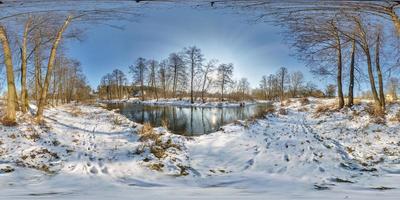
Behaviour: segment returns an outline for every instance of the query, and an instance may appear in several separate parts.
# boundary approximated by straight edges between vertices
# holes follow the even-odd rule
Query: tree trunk
[[[144,80],[143,73],[144,72],[140,72],[142,73],[141,84],[141,95],[142,101],[146,100],[144,98],[144,82],[143,78]]]
[[[284,79],[285,73],[283,69],[282,68],[282,73],[281,77],[282,75],[281,80],[281,87],[280,90],[281,88],[280,95],[280,101],[282,104],[284,97]]]
[[[376,51],[375,58],[375,62],[378,78],[379,89],[380,107],[381,105],[383,112],[385,109],[385,99],[383,87],[383,81],[381,69],[380,64],[380,33],[378,33],[377,36],[376,46],[375,51]]]
[[[47,101],[47,94],[51,77],[52,76],[52,72],[55,60],[57,51],[57,49],[62,38],[62,36],[68,25],[72,19],[72,16],[68,16],[61,28],[58,32],[56,37],[55,38],[53,45],[51,49],[50,56],[48,62],[47,70],[43,87],[42,88],[39,102],[38,107],[38,109],[36,117],[38,122],[41,122],[43,117],[43,113],[44,107]]]
[[[206,72],[204,74],[202,86],[201,95],[202,102],[205,103],[205,99],[204,96],[206,83],[207,79],[208,71],[207,69]]]
[[[339,101],[338,108],[340,109],[344,107],[344,100],[342,86],[342,54],[340,37],[339,36],[337,30],[336,31],[336,36],[338,60],[337,63],[338,72],[337,73],[337,78],[338,96]]]
[[[35,43],[34,54],[35,75],[34,80],[35,78],[35,96],[36,104],[38,104],[40,97],[42,83],[41,79],[41,66],[42,62],[41,62],[40,43],[40,37],[37,33],[35,36],[34,43]]]
[[[191,92],[190,96],[191,94],[191,101],[192,105],[194,103],[193,94],[193,90],[194,76],[194,62],[192,58],[191,73],[191,89],[190,94]]]
[[[177,97],[176,96],[176,92],[177,78],[177,66],[175,66],[174,69],[173,85],[173,98]]]
[[[394,9],[392,9],[390,15],[395,27],[397,34],[398,37],[400,37],[400,19],[399,17],[396,13]]]
[[[350,80],[349,87],[348,98],[348,102],[347,106],[350,107],[352,107],[354,104],[354,76],[355,60],[355,56],[356,46],[355,39],[353,39],[352,42],[351,60],[350,63],[350,72],[349,76]]]
[[[28,33],[31,21],[30,17],[26,22],[25,25],[22,42],[21,53],[21,111],[26,114],[29,101],[28,103],[28,93],[26,83],[27,60],[27,41]]]
[[[369,48],[364,49],[367,59],[368,72],[370,84],[371,90],[375,103],[377,106],[381,107],[381,103],[379,98],[378,95],[375,84],[375,80],[372,67],[372,62],[370,53]]]
[[[7,101],[6,114],[3,119],[3,124],[8,125],[15,125],[16,123],[16,105],[17,101],[15,84],[14,81],[14,77],[12,59],[12,54],[7,34],[5,29],[0,23],[0,40],[2,44],[4,55],[3,54],[4,59],[4,63],[6,68],[7,80]]]

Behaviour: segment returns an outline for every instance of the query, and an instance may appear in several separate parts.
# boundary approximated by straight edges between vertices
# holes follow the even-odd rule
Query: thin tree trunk
[[[398,36],[400,37],[400,19],[398,15],[396,13],[394,9],[393,10],[392,8],[391,13],[390,15],[395,27],[397,35]]]
[[[35,76],[34,75],[35,83],[35,96],[36,104],[38,104],[40,97],[42,83],[41,78],[41,66],[42,62],[41,62],[40,43],[40,37],[37,33],[35,36],[34,43],[35,43],[34,54]]]
[[[175,66],[174,69],[173,85],[173,98],[176,98],[176,92],[177,78],[177,66]]]
[[[342,56],[341,43],[340,38],[338,34],[338,32],[336,29],[336,38],[338,59],[337,64],[338,71],[337,74],[337,79],[338,95],[339,103],[338,108],[340,109],[344,107],[344,100],[342,86]]]
[[[40,122],[42,121],[44,107],[46,103],[47,98],[47,94],[50,81],[54,64],[56,56],[57,50],[57,49],[62,38],[62,36],[65,30],[72,19],[72,16],[68,16],[60,30],[58,32],[53,44],[50,55],[45,79],[44,85],[41,91],[40,100],[39,99],[38,109],[36,117],[39,123]]]
[[[368,47],[367,49],[366,47],[365,52],[367,58],[367,62],[369,78],[371,90],[375,103],[377,106],[381,107],[381,103],[379,98],[378,95],[375,84],[375,80],[372,67],[372,62],[370,52]]]
[[[144,77],[143,73],[144,73],[142,70],[141,75],[142,73],[141,77],[142,75],[141,80],[141,93],[142,101],[144,101],[144,79],[143,81]]]
[[[385,99],[383,87],[383,81],[381,69],[380,64],[380,33],[378,33],[377,36],[376,46],[375,51],[376,51],[375,58],[375,62],[378,78],[379,90],[379,94],[380,102],[383,112],[385,109]]]
[[[190,96],[191,94],[191,101],[192,105],[194,103],[193,94],[193,90],[194,76],[194,62],[192,57],[191,72],[191,89],[190,94],[191,92]]]
[[[156,99],[158,102],[159,98],[158,99],[157,85],[155,83],[155,77],[153,80],[153,86],[155,93]]]
[[[206,83],[207,79],[208,71],[207,69],[204,74],[202,87],[201,96],[202,102],[205,103],[205,99],[204,96]]]
[[[355,39],[352,39],[352,48],[351,55],[350,68],[350,72],[349,76],[350,76],[349,90],[348,95],[348,102],[347,106],[350,107],[352,107],[354,104],[354,76],[355,60],[355,56],[356,46]]]
[[[28,102],[28,93],[26,83],[27,60],[27,40],[29,28],[31,23],[31,19],[30,18],[26,21],[25,25],[22,42],[21,53],[21,110],[24,114],[25,113],[27,112]]]
[[[3,124],[8,125],[15,125],[16,123],[16,105],[17,101],[15,84],[14,81],[14,77],[12,59],[12,54],[7,34],[5,29],[0,23],[0,40],[2,44],[4,55],[3,54],[4,59],[4,63],[6,68],[7,80],[7,101],[6,114],[3,119]]]
[[[225,79],[225,75],[223,75],[222,78],[223,78],[221,86],[221,101],[224,101],[224,93]]]
[[[285,74],[284,76],[285,73],[283,69],[282,68],[282,73],[281,77],[282,75],[281,80],[281,86],[280,90],[281,88],[280,95],[280,102],[282,103],[284,96],[284,78]]]

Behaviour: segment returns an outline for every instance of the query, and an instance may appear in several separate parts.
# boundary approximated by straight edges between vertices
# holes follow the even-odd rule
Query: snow
[[[90,199],[129,198],[172,199],[186,199],[190,198],[203,199],[215,198],[222,199],[353,199],[397,199],[400,194],[400,150],[399,123],[395,118],[400,109],[397,103],[389,105],[385,123],[380,123],[368,114],[366,100],[357,105],[351,110],[346,108],[338,111],[317,112],[319,106],[331,107],[335,99],[311,99],[308,105],[295,98],[283,104],[275,103],[276,112],[267,114],[265,118],[256,120],[242,121],[227,125],[217,132],[196,137],[186,137],[173,134],[161,127],[155,128],[147,133],[141,133],[143,125],[132,122],[120,114],[93,105],[71,104],[45,110],[45,125],[35,125],[30,114],[18,116],[20,123],[17,127],[0,127],[0,199],[32,199],[39,198],[62,199],[81,198]],[[165,149],[159,153],[163,156],[157,156],[157,148]],[[279,111],[284,108],[288,114]]]

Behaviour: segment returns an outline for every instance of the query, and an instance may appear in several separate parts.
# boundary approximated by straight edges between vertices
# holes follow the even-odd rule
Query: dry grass
[[[122,125],[122,120],[119,116],[115,116],[113,119],[113,121],[112,121],[114,125],[118,125],[116,126]]]
[[[271,103],[267,103],[266,105],[265,114],[271,114],[275,113],[276,110],[274,105]]]
[[[299,112],[308,112],[309,110],[309,109],[305,107],[302,107],[296,110]]]
[[[81,109],[79,107],[73,106],[69,112],[73,117],[78,117],[82,115],[83,115],[83,113]]]
[[[283,108],[280,108],[278,112],[280,115],[287,115],[288,113],[287,109]]]
[[[376,118],[379,117],[384,117],[385,113],[383,109],[378,106],[374,104],[368,104],[366,108],[367,113],[371,116]]]
[[[390,117],[390,121],[400,122],[400,110],[398,110],[395,115],[391,118]]]
[[[163,128],[169,129],[168,128],[168,124],[169,124],[167,119],[163,119],[161,123]]]
[[[175,148],[179,150],[181,149],[179,145],[175,144],[171,139],[169,139],[165,142],[163,141],[161,137],[162,135],[155,132],[150,124],[151,123],[145,123],[139,133],[140,136],[139,141],[146,142],[144,145],[137,149],[137,153],[144,152],[146,148],[149,148],[151,153],[157,158],[160,159],[164,158],[167,154],[166,150],[167,151],[170,148]]]
[[[6,118],[3,118],[1,121],[1,123],[5,126],[15,126],[18,124],[14,121],[10,120]]]
[[[153,141],[157,141],[159,139],[160,135],[154,132],[153,128],[150,123],[145,123],[142,128],[139,132],[140,137],[139,140],[142,141],[149,141],[149,140]]]
[[[305,97],[301,99],[300,98],[300,102],[302,106],[310,104],[310,100],[306,97]]]
[[[324,113],[331,112],[332,110],[332,105],[318,105],[315,110],[316,113]]]
[[[150,164],[148,167],[152,170],[158,171],[162,171],[162,170],[164,166],[164,164],[162,163],[152,163],[154,164]]]

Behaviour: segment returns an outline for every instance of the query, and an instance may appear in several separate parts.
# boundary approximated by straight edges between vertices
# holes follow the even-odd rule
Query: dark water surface
[[[108,109],[119,109],[118,112],[124,115],[133,121],[139,123],[149,122],[151,125],[156,127],[165,125],[174,133],[182,135],[191,136],[200,135],[215,132],[222,126],[235,121],[236,120],[245,120],[253,117],[258,118],[263,117],[266,109],[266,104],[255,104],[242,107],[211,108],[189,107],[169,106],[147,105],[132,103],[115,103],[106,105]]]

